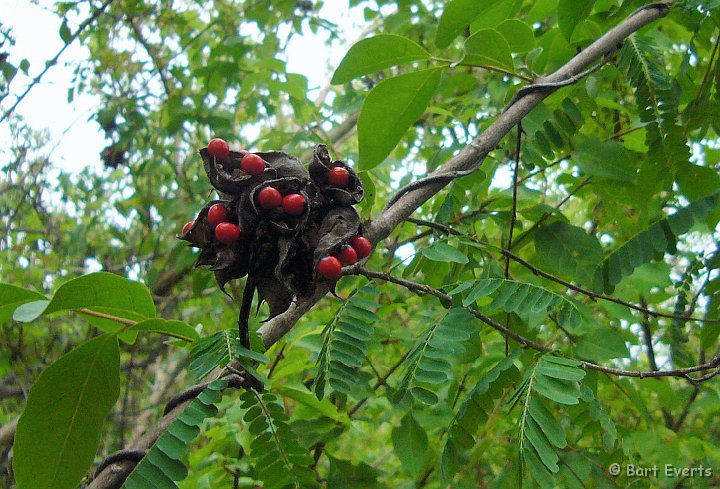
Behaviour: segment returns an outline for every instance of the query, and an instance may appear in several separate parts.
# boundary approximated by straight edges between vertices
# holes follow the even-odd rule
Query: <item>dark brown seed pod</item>
[[[318,242],[313,255],[313,263],[315,263],[324,257],[330,255],[356,235],[360,227],[360,217],[353,207],[339,207],[331,210],[326,214],[318,231],[319,237]]]
[[[332,161],[325,145],[317,145],[314,151],[313,160],[309,166],[310,175],[313,181],[318,187],[328,205],[335,206],[349,206],[354,205],[362,201],[364,197],[364,188],[360,179],[354,170],[343,161]],[[328,179],[328,173],[332,167],[341,167],[348,171],[349,175],[349,184],[344,188],[339,188],[331,185]]]

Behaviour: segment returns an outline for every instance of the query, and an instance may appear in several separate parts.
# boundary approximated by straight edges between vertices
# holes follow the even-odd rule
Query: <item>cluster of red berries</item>
[[[214,230],[214,234],[217,240],[222,243],[229,246],[239,239],[242,233],[238,225],[231,222],[227,208],[221,204],[214,204],[209,208],[207,216],[208,222]],[[189,231],[196,221],[191,221],[186,223],[182,230],[183,234]]]
[[[317,265],[318,270],[320,274],[329,279],[336,280],[341,276],[342,270],[342,266],[347,266],[355,264],[358,259],[362,259],[370,255],[372,251],[372,245],[369,239],[359,235],[352,238],[349,243],[341,246],[338,253],[320,259]]]
[[[254,176],[263,173],[267,166],[266,162],[258,155],[251,153],[246,153],[241,160],[241,170],[246,173]],[[210,155],[219,161],[226,161],[230,154],[230,149],[228,143],[224,140],[220,138],[214,138],[209,143],[207,148]]]
[[[261,208],[268,210],[281,207],[286,214],[293,216],[297,216],[302,215],[305,210],[305,199],[302,194],[292,193],[283,196],[275,187],[267,186],[258,192],[257,200]]]
[[[268,220],[283,219],[277,212],[289,216],[303,216],[306,212],[322,209],[318,212],[308,214],[314,225],[309,225],[304,221],[296,225],[306,227],[311,235],[326,215],[328,203],[336,208],[347,207],[362,200],[363,190],[353,171],[342,162],[332,162],[323,146],[317,146],[309,176],[295,158],[282,152],[250,153],[243,150],[231,151],[227,142],[220,138],[214,138],[209,143],[203,156],[206,171],[214,186],[220,191],[239,199],[244,181],[252,191],[253,210],[268,211]],[[256,238],[256,231],[252,219],[248,223],[243,220],[243,213],[250,210],[239,204],[244,200],[233,200],[227,204],[216,203],[209,206],[206,216],[187,223],[183,228],[183,235],[190,233],[195,225],[206,218],[216,241],[230,247],[237,242],[243,234],[240,223],[246,228],[244,236],[248,244]],[[342,267],[354,265],[358,260],[366,258],[372,251],[372,244],[368,238],[358,233],[347,242],[324,249],[328,254],[315,263],[315,272],[329,280],[337,280],[342,274]],[[224,271],[228,264],[224,264],[224,268],[215,268],[217,281],[222,285],[234,276]],[[240,260],[248,254],[244,247],[233,248],[233,260]],[[204,225],[194,237],[188,240],[205,248],[202,239]],[[306,186],[306,190],[300,190],[296,184],[282,179],[292,179]],[[238,265],[238,269],[231,272],[242,276],[245,265]],[[211,258],[203,257],[203,264],[210,263]],[[263,182],[249,177],[262,176]],[[210,253],[218,253],[216,249],[210,248]],[[238,168],[244,175],[235,174]],[[278,269],[269,262],[273,271]]]

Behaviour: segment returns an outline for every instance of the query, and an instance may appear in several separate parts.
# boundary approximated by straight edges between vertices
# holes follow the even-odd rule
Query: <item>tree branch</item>
[[[580,361],[582,368],[599,371],[613,376],[644,378],[671,377],[680,377],[688,380],[691,384],[696,385],[712,378],[720,373],[720,353],[709,362],[691,367],[664,371],[646,371],[626,370],[603,366],[585,361]],[[452,296],[430,286],[398,278],[385,273],[377,272],[358,267],[353,272],[371,279],[377,279],[400,285],[414,292],[433,295],[445,303],[452,303]],[[552,349],[522,336],[477,310],[467,307],[466,309],[483,322],[526,347],[542,352],[550,352]],[[688,374],[709,370],[713,371],[698,378],[693,378]]]
[[[536,83],[544,89],[526,91],[495,120],[489,127],[467,146],[431,174],[429,178],[437,177],[477,168],[492,149],[494,149],[506,134],[543,100],[559,87],[551,84],[561,84],[568,80],[577,81],[576,77],[594,63],[613,51],[629,36],[646,25],[666,15],[670,5],[663,3],[649,5],[637,11],[590,45],[553,74],[540,78]],[[384,210],[380,217],[368,224],[366,234],[374,244],[387,237],[391,232],[420,206],[432,197],[453,179],[445,178],[408,191],[402,189],[397,193],[402,195],[395,203]]]

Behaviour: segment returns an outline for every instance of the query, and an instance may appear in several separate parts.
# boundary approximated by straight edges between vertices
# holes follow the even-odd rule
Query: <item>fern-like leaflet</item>
[[[213,417],[217,414],[216,404],[221,400],[223,391],[227,386],[227,381],[220,379],[209,384],[185,409],[168,427],[164,433],[160,436],[128,477],[122,487],[128,489],[146,489],[150,488],[177,489],[176,483],[185,479],[188,472],[183,462],[189,451],[189,443],[199,435],[200,431],[199,427],[206,418]]]
[[[469,290],[462,300],[463,307],[467,307],[473,304],[479,299],[498,292],[487,308],[494,309],[525,315],[557,311],[559,322],[571,328],[579,327],[583,321],[583,316],[577,304],[563,295],[556,293],[538,285],[501,278],[483,278],[464,282],[448,293],[453,296],[457,295]]]
[[[269,359],[263,354],[244,348],[241,344],[236,329],[223,329],[205,338],[195,341],[190,352],[190,361],[188,369],[196,378],[201,379],[211,373],[215,368],[226,366],[231,360],[235,360],[245,371],[259,380],[264,381],[254,368],[253,362],[268,363]]]
[[[687,161],[690,156],[683,129],[678,123],[679,111],[677,97],[671,88],[671,80],[662,64],[662,56],[649,38],[638,34],[633,34],[626,39],[621,50],[618,65],[625,73],[629,82],[636,90],[636,96],[640,111],[640,119],[646,126],[648,137],[646,143],[650,149],[649,158],[651,164],[666,171],[673,170],[673,164],[682,161]]]
[[[421,403],[432,406],[438,402],[437,391],[440,387],[446,384],[453,375],[453,369],[448,359],[461,355],[464,350],[464,342],[477,332],[474,315],[462,308],[455,308],[450,310],[426,328],[408,355],[402,379],[396,389],[395,397],[398,402],[404,400],[408,394]]]
[[[519,448],[521,477],[526,466],[540,487],[549,488],[555,487],[556,483],[553,475],[559,471],[557,449],[563,449],[567,444],[565,431],[537,394],[558,403],[568,405],[578,404],[581,394],[578,382],[585,377],[585,371],[580,368],[580,362],[546,354],[527,373],[509,400],[510,409],[519,404],[523,405],[519,420]]]
[[[497,399],[501,397],[502,393],[519,379],[519,372],[514,363],[522,351],[516,350],[504,358],[489,370],[472,389],[465,399],[451,423],[448,430],[448,438],[443,451],[441,468],[444,480],[448,480],[458,472],[462,462],[461,451],[469,451],[475,444],[475,436],[481,423],[485,423],[489,418]]]
[[[364,364],[368,344],[374,332],[373,324],[380,320],[373,311],[377,304],[371,298],[378,293],[371,285],[365,285],[354,292],[340,307],[332,319],[325,327],[322,333],[323,343],[317,359],[317,366],[318,370],[314,384],[314,389],[318,398],[322,400],[326,393],[327,387],[338,392],[349,394],[357,383],[357,377],[356,370]]]
[[[316,474],[310,467],[314,460],[300,444],[297,437],[288,424],[288,418],[282,405],[273,393],[259,393],[253,390],[249,390],[240,395],[241,407],[247,410],[243,419],[252,438],[250,455],[255,461],[256,478],[262,481],[264,489],[281,489],[290,488],[303,489],[317,487]]]
[[[661,259],[664,253],[675,253],[677,240],[680,235],[689,231],[695,222],[702,220],[717,207],[720,196],[720,192],[695,201],[685,207],[677,209],[675,213],[665,218],[655,222],[607,255],[600,264],[595,274],[595,289],[608,293],[612,293],[616,285],[626,276],[630,275],[638,266],[651,261]]]

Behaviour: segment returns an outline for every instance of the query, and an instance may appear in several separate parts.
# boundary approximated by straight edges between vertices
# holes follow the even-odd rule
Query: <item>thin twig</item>
[[[8,118],[27,95],[40,81],[50,68],[56,64],[60,57],[64,52],[79,36],[86,28],[100,16],[114,0],[106,0],[90,17],[83,22],[51,60],[47,61],[43,70],[31,82],[27,87],[24,92],[20,95],[9,109],[5,111],[0,119],[0,124]]]
[[[534,274],[564,286],[569,289],[584,295],[594,300],[602,300],[615,303],[638,311],[651,317],[673,319],[687,321],[695,321],[703,323],[720,323],[720,318],[704,318],[687,315],[680,315],[660,312],[649,309],[640,305],[603,294],[594,292],[590,290],[574,284],[542,270],[510,251],[474,237],[444,225],[430,221],[419,219],[409,218],[408,221],[421,225],[428,226],[446,233],[464,237],[478,244],[492,248],[528,269]]]
[[[610,375],[640,378],[681,377],[696,385],[712,378],[720,373],[720,354],[719,354],[709,362],[691,367],[664,371],[646,371],[626,370],[603,366],[585,361],[580,361],[580,366],[585,369],[596,370]],[[388,274],[369,270],[359,267],[354,270],[354,273],[373,279],[377,279],[403,286],[409,290],[432,295],[447,303],[452,302],[452,296],[430,286],[395,277]],[[523,346],[542,352],[548,352],[552,350],[507,328],[502,324],[485,315],[476,309],[467,307],[466,309],[483,322],[500,332],[506,334]],[[714,371],[699,378],[689,377],[690,373],[705,371],[715,369]]]

